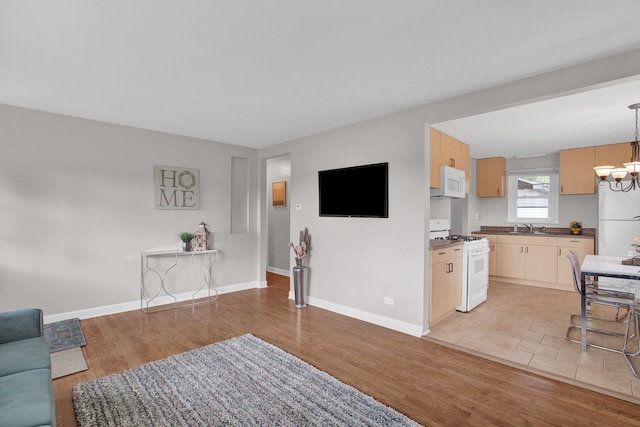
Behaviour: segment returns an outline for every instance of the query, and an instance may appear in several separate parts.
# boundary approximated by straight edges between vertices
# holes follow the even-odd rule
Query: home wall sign
[[[155,209],[200,209],[200,176],[199,169],[195,169],[179,167],[154,165],[154,181],[155,203]]]

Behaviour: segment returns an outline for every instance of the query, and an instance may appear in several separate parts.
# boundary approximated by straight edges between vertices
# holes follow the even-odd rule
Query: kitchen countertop
[[[561,237],[584,238],[595,238],[595,228],[582,228],[582,233],[578,235],[573,234],[568,227],[561,227],[557,228],[547,227],[545,233],[540,232],[542,227],[534,227],[534,233],[530,233],[526,231],[526,227],[520,226],[517,233],[513,233],[513,226],[481,226],[480,231],[474,231],[470,234],[477,235],[489,234],[492,235],[503,235],[524,236],[547,237]]]
[[[440,239],[430,239],[429,248],[429,250],[437,250],[447,248],[454,246],[462,245],[464,243],[461,241],[455,241]]]

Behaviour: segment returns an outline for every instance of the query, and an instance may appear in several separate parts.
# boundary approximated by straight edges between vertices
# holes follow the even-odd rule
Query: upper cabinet
[[[595,147],[595,166],[604,165],[611,165],[617,167],[623,167],[623,163],[630,162],[631,160],[631,148],[630,143],[619,143],[617,144],[612,144]]]
[[[595,194],[595,180],[596,176],[593,169],[596,164],[595,157],[595,147],[586,147],[582,148],[570,149],[560,151],[560,195],[581,194]]]
[[[491,158],[478,159],[476,162],[476,191],[477,197],[505,197],[505,185],[506,159],[503,157],[495,157]]]
[[[449,136],[433,128],[430,128],[430,188],[440,188],[440,166],[450,166],[465,172],[465,185],[467,194],[469,190],[470,175],[470,150],[468,145]]]

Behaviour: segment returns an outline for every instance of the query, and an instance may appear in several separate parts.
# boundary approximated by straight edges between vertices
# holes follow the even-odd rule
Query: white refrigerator
[[[598,185],[598,204],[597,255],[622,256],[627,256],[636,249],[630,245],[634,238],[640,236],[640,220],[632,218],[640,214],[640,189],[631,190],[626,193],[612,191],[606,186]]]

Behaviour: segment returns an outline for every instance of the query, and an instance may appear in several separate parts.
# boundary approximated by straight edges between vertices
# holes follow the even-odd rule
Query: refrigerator
[[[605,185],[598,185],[598,213],[597,238],[597,255],[621,256],[625,257],[635,252],[635,248],[631,246],[633,239],[640,236],[640,220],[632,218],[640,214],[640,189],[631,190],[626,193],[612,191]]]

